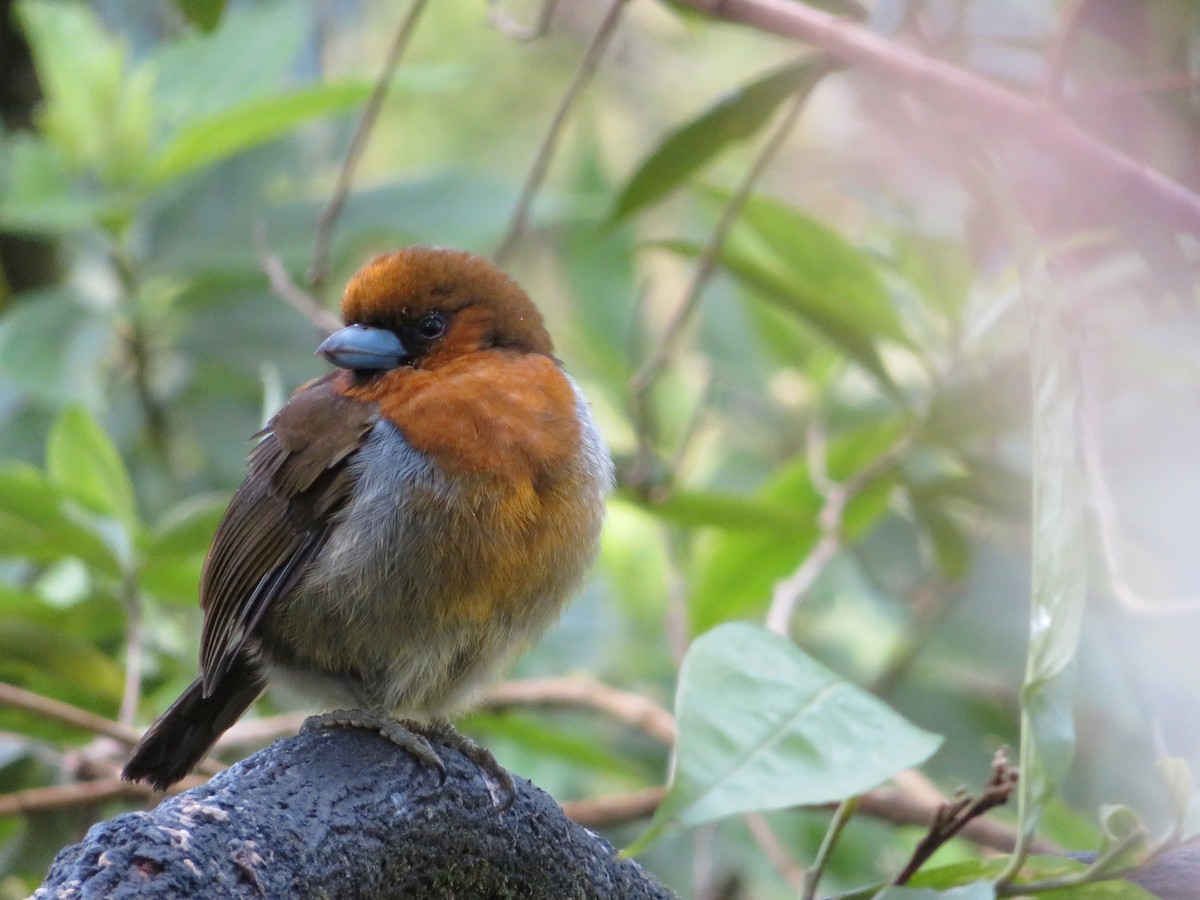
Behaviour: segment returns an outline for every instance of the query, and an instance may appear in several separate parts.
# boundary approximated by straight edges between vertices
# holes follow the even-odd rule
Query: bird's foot
[[[421,764],[438,772],[441,782],[445,783],[446,773],[445,764],[435,752],[421,724],[407,720],[398,720],[384,714],[359,709],[349,710],[339,709],[307,718],[301,728],[302,734],[332,727],[359,727],[377,732],[415,757]]]
[[[420,732],[428,738],[458,751],[480,769],[494,806],[499,811],[504,811],[514,802],[516,795],[516,788],[511,774],[500,765],[490,750],[463,735],[448,721],[437,721],[416,726]]]

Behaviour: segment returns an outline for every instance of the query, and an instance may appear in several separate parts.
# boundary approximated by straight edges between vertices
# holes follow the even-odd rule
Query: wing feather
[[[205,617],[201,641],[201,673],[205,697],[210,695],[273,602],[294,589],[324,545],[338,512],[351,494],[354,481],[348,465],[377,419],[376,405],[346,397],[337,391],[337,381],[347,373],[335,372],[301,387],[268,423],[262,440],[250,454],[249,474],[232,499],[214,539],[202,573],[200,596]]]

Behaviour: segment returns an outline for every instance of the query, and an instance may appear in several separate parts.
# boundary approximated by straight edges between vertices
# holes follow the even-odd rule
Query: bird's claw
[[[408,720],[400,720],[366,710],[335,710],[307,718],[302,725],[301,734],[332,727],[357,727],[377,732],[409,753],[423,765],[438,772],[440,783],[444,785],[447,775],[445,764],[437,754],[419,724]]]

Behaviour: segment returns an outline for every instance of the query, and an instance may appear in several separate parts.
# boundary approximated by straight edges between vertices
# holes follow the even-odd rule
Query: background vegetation
[[[0,780],[0,896],[22,896],[40,880],[54,853],[96,821],[153,800],[114,779],[133,727],[148,724],[195,675],[200,562],[256,430],[293,387],[323,370],[312,354],[346,277],[373,253],[409,243],[454,245],[497,256],[545,309],[561,358],[588,393],[622,472],[595,575],[558,624],[463,727],[620,846],[650,832],[640,859],[685,898],[796,896],[819,862],[822,894],[886,884],[904,870],[941,792],[993,799],[1012,789],[1003,765],[985,790],[994,753],[1009,745],[1022,785],[992,829],[947,842],[916,878],[935,888],[974,882],[969,898],[1008,893],[1020,859],[988,858],[1005,841],[1101,852],[1101,866],[1033,863],[1021,880],[1098,879],[1195,828],[1188,766],[1198,761],[1197,562],[1197,271],[1200,18],[1186,0],[728,2],[729,24],[654,0],[558,3],[539,35],[539,5],[325,2],[124,4],[23,0],[8,5],[0,54]],[[278,691],[259,704],[259,716],[305,707]],[[1072,888],[1073,896],[1138,896],[1112,884]],[[660,803],[678,726],[673,788]],[[232,757],[253,744],[249,722]]]

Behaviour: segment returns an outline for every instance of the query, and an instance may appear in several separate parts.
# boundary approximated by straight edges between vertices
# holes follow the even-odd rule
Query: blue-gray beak
[[[331,363],[342,368],[357,370],[390,370],[405,364],[409,361],[409,356],[399,338],[390,330],[354,324],[331,334],[318,348],[316,353]]]

